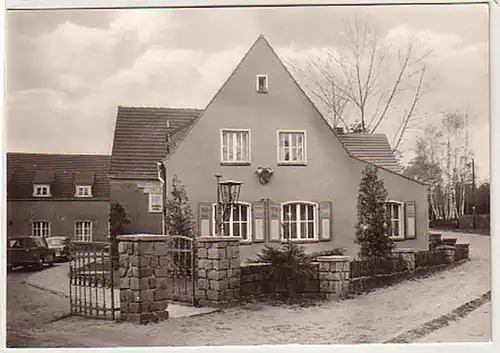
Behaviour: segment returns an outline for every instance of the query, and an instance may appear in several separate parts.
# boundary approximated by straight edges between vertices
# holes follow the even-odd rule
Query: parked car
[[[65,236],[52,236],[45,239],[50,249],[54,250],[55,254],[55,260],[70,261],[70,238]]]
[[[49,248],[46,241],[42,237],[28,236],[12,236],[7,238],[7,269],[10,271],[19,266],[28,267],[35,267],[40,269],[47,265],[51,268],[54,264],[55,258],[55,254],[54,250]]]

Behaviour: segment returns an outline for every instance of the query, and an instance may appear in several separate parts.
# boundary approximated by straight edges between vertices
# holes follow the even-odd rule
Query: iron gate
[[[167,299],[175,302],[179,302],[192,305],[197,305],[196,296],[196,279],[197,275],[196,242],[193,238],[180,235],[170,235],[166,241],[167,245],[167,254],[166,258],[167,266]]]
[[[70,292],[70,314],[94,318],[109,319],[116,319],[116,312],[119,312],[119,290],[115,288],[115,272],[116,264],[112,261],[111,252],[111,243],[107,242],[71,242],[70,247],[70,252],[71,256],[69,266]]]

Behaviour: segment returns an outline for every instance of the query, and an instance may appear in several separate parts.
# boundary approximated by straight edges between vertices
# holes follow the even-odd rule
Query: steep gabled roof
[[[122,179],[157,179],[156,162],[161,161],[168,155],[169,149],[174,147],[186,131],[187,127],[199,116],[202,110],[196,109],[164,108],[158,107],[129,107],[119,106],[118,110],[115,128],[112,152],[110,174],[111,178]],[[167,134],[171,139],[167,143]]]
[[[426,184],[414,179],[401,174],[401,169],[398,169],[394,166],[392,161],[389,161],[390,157],[385,152],[377,158],[374,158],[367,153],[359,153],[353,148],[348,148],[349,143],[344,143],[335,131],[335,129],[330,125],[321,112],[288,69],[272,47],[265,37],[261,34],[246,53],[208,104],[204,111],[206,111],[215,100],[224,87],[231,79],[249,54],[259,41],[264,41],[273,54],[281,64],[291,79],[306,98],[312,107],[322,119],[334,136],[336,136],[346,152],[348,156],[363,163],[368,164],[395,174],[401,177],[425,186]],[[186,129],[185,133],[180,138],[178,143],[170,151],[170,155],[174,153],[177,146],[186,138],[193,127],[203,116],[203,112],[200,111],[201,113]],[[373,144],[369,137],[364,140],[358,140],[359,147],[366,143],[367,145],[365,149],[367,151],[371,149],[370,145]],[[390,153],[395,162],[395,158],[389,145]],[[169,156],[165,155],[165,159]],[[386,137],[384,136],[385,140],[387,141]]]
[[[36,199],[32,196],[33,192],[33,184],[38,182],[51,184],[51,189],[52,199],[75,199],[75,179],[79,173],[93,173],[94,177],[92,191],[93,197],[88,200],[109,200],[109,179],[108,175],[109,171],[110,159],[110,155],[56,154],[30,153],[7,153],[7,174],[8,178],[7,193],[8,199]]]
[[[395,157],[387,138],[385,134],[372,134],[350,133],[337,133],[337,136],[350,154],[355,157],[367,162],[394,172],[401,173],[402,169]]]

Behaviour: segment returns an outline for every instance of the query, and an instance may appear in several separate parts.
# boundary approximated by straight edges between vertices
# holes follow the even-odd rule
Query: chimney
[[[343,134],[344,132],[344,131],[343,127],[335,127],[334,130],[336,134]]]

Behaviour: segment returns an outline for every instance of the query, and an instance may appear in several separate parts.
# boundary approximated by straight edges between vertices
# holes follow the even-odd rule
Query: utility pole
[[[475,192],[476,187],[475,180],[475,171],[474,158],[472,158],[472,203],[473,223],[473,229],[476,229],[476,211]]]

